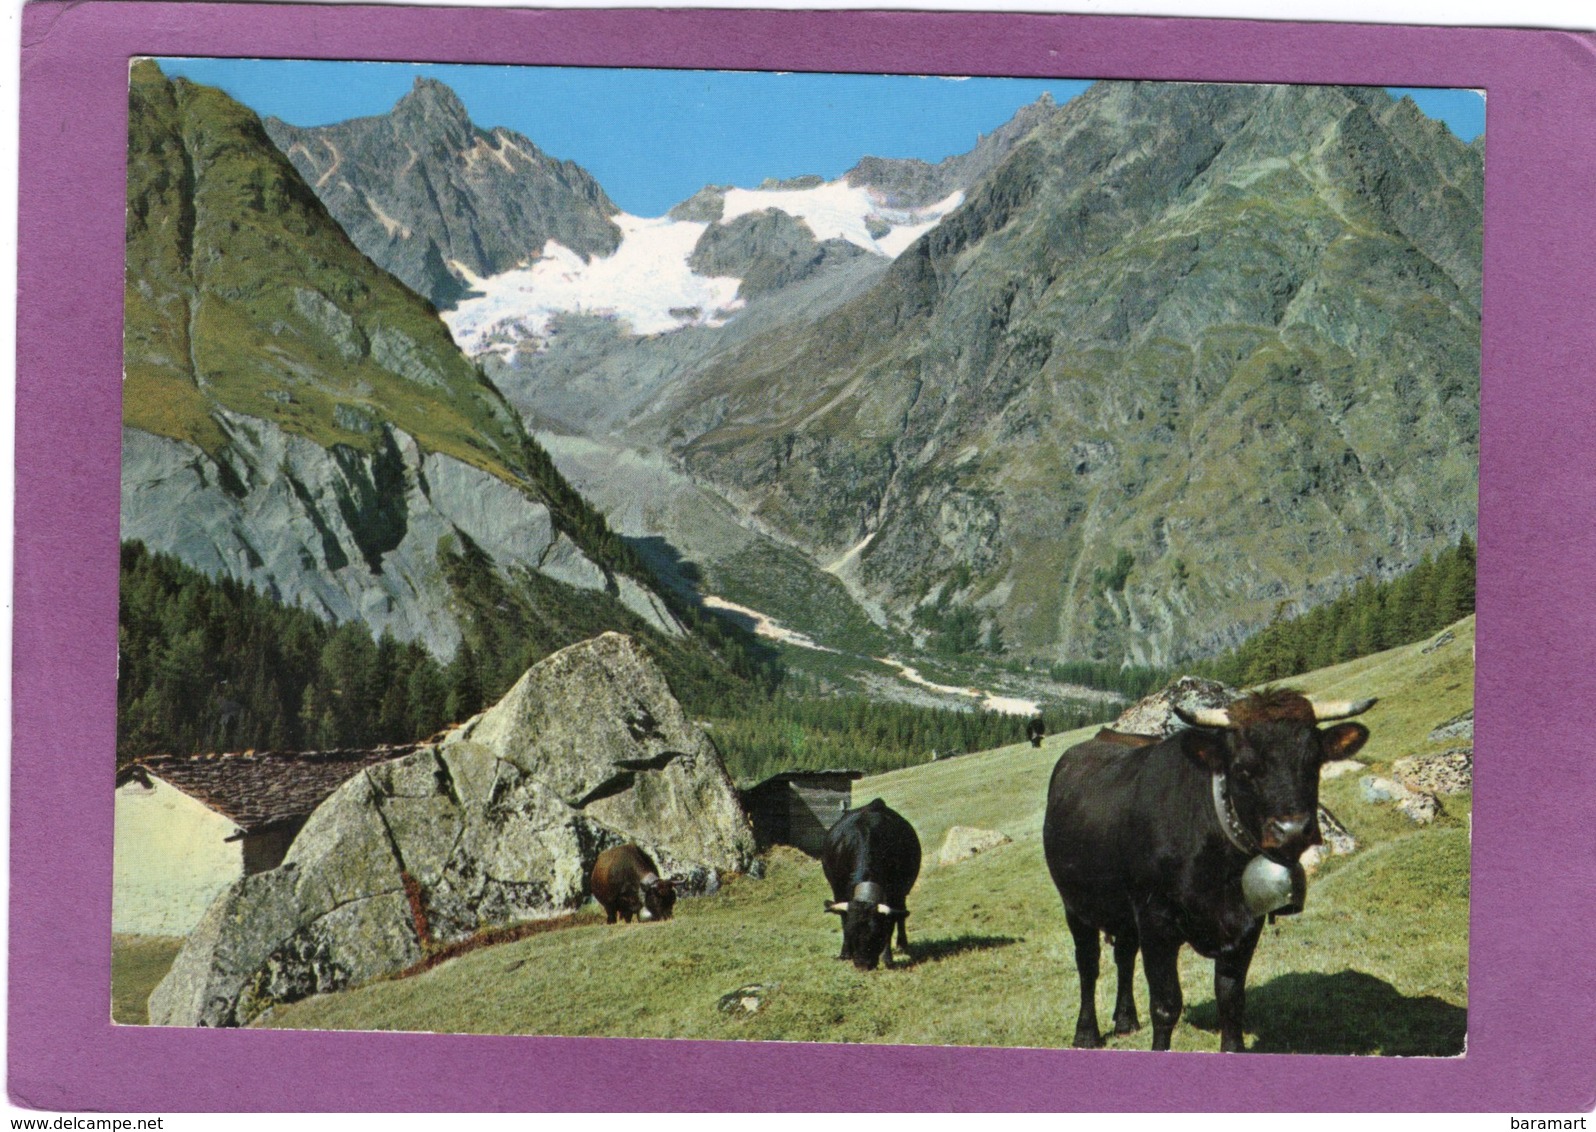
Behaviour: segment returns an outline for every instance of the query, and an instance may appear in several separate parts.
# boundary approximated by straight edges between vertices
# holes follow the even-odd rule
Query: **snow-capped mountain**
[[[614,255],[586,258],[550,239],[540,257],[528,264],[487,278],[466,275],[472,294],[443,316],[460,348],[473,357],[494,354],[509,363],[519,351],[543,349],[547,345],[554,317],[567,312],[617,319],[634,335],[653,335],[692,325],[719,326],[740,306],[739,279],[699,275],[687,263],[707,224],[661,218],[646,219],[623,213],[613,218],[624,234]]]
[[[658,219],[623,214],[586,169],[543,153],[532,140],[507,129],[476,126],[454,91],[435,79],[422,79],[388,114],[306,129],[268,118],[267,131],[363,253],[434,301],[463,351],[508,366],[546,352],[558,337],[560,315],[598,317],[629,338],[648,338],[689,328],[719,328],[760,297],[863,256],[889,263],[958,208],[972,183],[1055,108],[1046,96],[964,153],[932,165],[917,160],[867,157],[835,181],[811,175],[749,188],[709,186]]]

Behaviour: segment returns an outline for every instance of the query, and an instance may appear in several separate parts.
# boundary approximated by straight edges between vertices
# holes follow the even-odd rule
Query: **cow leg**
[[[1141,944],[1144,968],[1148,987],[1153,1030],[1151,1049],[1155,1051],[1166,1051],[1170,1049],[1173,1029],[1180,1016],[1183,1002],[1178,969],[1178,955],[1181,944],[1180,939],[1167,939],[1143,934]]]
[[[1139,941],[1136,933],[1133,929],[1116,936],[1114,944],[1114,955],[1117,971],[1114,1019],[1114,1033],[1120,1035],[1129,1034],[1138,1030],[1140,1025],[1134,999],[1134,975],[1136,955],[1139,948]]]
[[[616,911],[612,909],[608,909],[606,923],[610,924],[614,924],[617,919]]]
[[[1221,1031],[1221,1052],[1243,1052],[1245,1047],[1243,1033],[1245,1009],[1245,984],[1249,967],[1264,921],[1260,918],[1236,945],[1221,952],[1215,961],[1215,995]]]
[[[1100,963],[1100,941],[1097,929],[1084,921],[1066,907],[1066,920],[1073,939],[1080,987],[1080,1005],[1076,1029],[1072,1044],[1074,1048],[1101,1048],[1104,1043],[1098,1027],[1095,999],[1095,992]]]
[[[906,932],[906,917],[897,919],[896,934],[898,948],[907,956],[909,952],[909,947]]]

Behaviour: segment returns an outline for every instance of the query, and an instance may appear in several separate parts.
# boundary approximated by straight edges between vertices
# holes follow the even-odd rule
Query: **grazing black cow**
[[[635,845],[627,844],[604,850],[597,859],[589,883],[595,899],[607,912],[607,923],[614,923],[618,916],[629,924],[635,916],[643,921],[670,919],[676,899],[673,881],[659,877],[656,865],[646,852]]]
[[[1027,737],[1034,748],[1040,748],[1046,730],[1044,721],[1041,716],[1034,716],[1028,722],[1026,730]]]
[[[1214,961],[1222,1052],[1243,1050],[1245,978],[1267,912],[1290,902],[1287,898],[1260,901],[1253,883],[1259,875],[1302,881],[1296,858],[1321,839],[1317,819],[1320,764],[1354,754],[1369,737],[1366,726],[1349,722],[1321,730],[1314,724],[1360,714],[1376,701],[1317,705],[1295,691],[1275,690],[1255,694],[1222,709],[1178,714],[1191,727],[1157,742],[1110,732],[1072,747],[1059,759],[1051,778],[1043,834],[1047,865],[1061,896],[1075,948],[1081,1003],[1073,1045],[1086,1048],[1102,1046],[1095,1006],[1101,931],[1112,943],[1118,974],[1113,1029],[1122,1035],[1140,1028],[1131,988],[1137,950],[1143,954],[1153,1025],[1152,1050],[1167,1050],[1183,1004],[1176,959],[1183,943]],[[1244,871],[1252,898],[1243,893]]]
[[[920,842],[910,823],[878,798],[861,808],[847,812],[828,832],[822,848],[822,868],[834,895],[825,910],[843,917],[843,944],[838,959],[849,959],[861,970],[873,970],[882,958],[892,967],[891,942],[895,925],[899,950],[908,954],[906,898],[918,876],[921,860]]]

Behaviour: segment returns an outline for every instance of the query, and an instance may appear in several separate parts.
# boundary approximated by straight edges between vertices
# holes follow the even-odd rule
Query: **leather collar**
[[[1262,848],[1244,827],[1234,809],[1229,796],[1226,777],[1222,772],[1211,776],[1212,797],[1216,816],[1227,839],[1238,850],[1250,856],[1258,854]]]

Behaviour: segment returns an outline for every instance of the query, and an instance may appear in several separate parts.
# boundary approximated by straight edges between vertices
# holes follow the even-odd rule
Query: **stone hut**
[[[742,792],[742,801],[751,821],[757,843],[762,848],[775,844],[791,845],[812,856],[820,856],[826,834],[849,808],[853,783],[864,775],[856,770],[784,771]]]
[[[116,776],[113,902],[113,932],[175,936],[190,933],[215,897],[238,879],[277,868],[307,817],[341,785],[367,766],[407,755],[417,748],[413,745],[316,752],[256,752],[146,756],[122,767]]]

